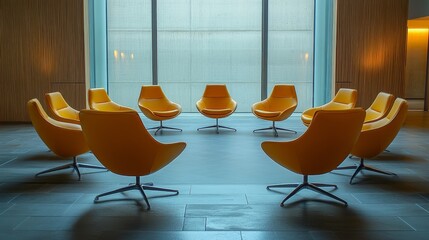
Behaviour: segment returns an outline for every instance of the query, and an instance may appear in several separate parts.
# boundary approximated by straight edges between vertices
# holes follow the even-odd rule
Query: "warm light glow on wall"
[[[115,59],[119,58],[118,57],[118,51],[116,50],[114,50],[113,53]]]
[[[363,60],[362,64],[365,69],[370,70],[374,70],[379,69],[383,67],[385,63],[386,50],[387,50],[385,43],[380,43],[378,44],[372,44],[374,45],[368,47],[366,51],[362,54],[364,54],[362,60]]]
[[[427,34],[429,31],[429,29],[427,28],[409,28],[408,31],[410,33],[423,33]]]
[[[53,48],[52,50],[49,46],[42,44],[44,45],[40,45],[40,48],[35,48],[34,51],[34,55],[33,60],[34,66],[37,66],[37,68],[40,72],[42,74],[45,76],[50,76],[53,72],[55,69],[55,65],[57,57],[55,54]]]

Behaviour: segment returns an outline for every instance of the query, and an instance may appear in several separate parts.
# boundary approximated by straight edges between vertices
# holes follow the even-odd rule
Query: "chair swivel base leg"
[[[101,197],[117,193],[133,190],[138,190],[140,191],[147,206],[147,210],[150,210],[151,207],[147,197],[144,190],[151,190],[156,191],[171,192],[175,194],[173,195],[178,195],[180,191],[170,189],[155,187],[154,188],[153,183],[143,183],[143,185],[140,181],[140,176],[136,177],[136,182],[126,187],[120,188],[115,190],[100,194],[95,197],[94,202],[97,202],[99,199]]]
[[[81,180],[81,175],[79,167],[80,168],[84,168],[101,169],[106,170],[106,168],[104,167],[90,164],[78,163],[77,161],[77,157],[73,157],[73,162],[68,164],[46,170],[43,171],[38,173],[35,175],[36,177],[43,174],[56,171],[72,168],[77,172],[79,180]]]
[[[216,128],[216,133],[219,134],[219,128],[227,129],[232,130],[235,132],[238,131],[234,128],[223,126],[218,124],[218,119],[216,119],[216,124],[214,125],[198,128],[197,131],[199,131],[203,129],[214,128]]]
[[[160,121],[160,126],[149,128],[146,129],[149,130],[153,130],[157,129],[156,130],[154,134],[154,135],[158,135],[156,134],[160,131],[162,132],[163,129],[174,130],[183,132],[182,131],[182,129],[170,127],[164,126],[163,125],[162,121]]]
[[[282,128],[277,127],[276,128],[275,123],[273,120],[273,125],[270,127],[264,128],[253,130],[254,134],[256,132],[268,130],[273,130],[275,138],[276,137],[278,137],[278,131],[284,131],[291,132],[296,134],[297,132],[293,130]]]
[[[364,164],[364,160],[362,157],[358,166],[353,166],[339,167],[334,170],[338,170],[355,169],[357,169],[356,170],[352,176],[349,183],[352,184],[353,184],[353,180],[356,176],[357,174],[363,170],[366,170],[383,174],[387,175],[391,175],[396,176],[396,174],[392,172],[384,171],[378,169],[373,167],[367,166]]]
[[[317,192],[341,202],[346,206],[349,204],[344,200],[320,188],[323,187],[330,187],[337,188],[337,186],[333,184],[311,183],[308,182],[308,176],[304,174],[302,183],[286,184],[273,185],[267,186],[268,191],[272,189],[270,188],[286,188],[293,187],[295,188],[292,192],[287,195],[285,199],[281,202],[280,206],[283,207],[285,202],[300,191],[304,189],[308,189]]]

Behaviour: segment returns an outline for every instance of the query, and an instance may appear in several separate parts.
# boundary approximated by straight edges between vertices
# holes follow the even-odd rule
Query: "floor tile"
[[[13,199],[11,202],[20,204],[25,203],[34,204],[38,203],[53,204],[71,204],[77,201],[83,194],[79,193],[24,193]]]
[[[191,217],[193,218],[187,217],[185,217],[184,222],[183,230],[186,231],[205,231],[206,229],[206,218],[197,218]]]
[[[312,240],[311,236],[308,232],[304,231],[300,232],[294,231],[269,231],[271,232],[265,231],[245,231],[243,232],[242,233],[242,240],[268,240],[266,239],[273,240],[295,239],[298,240]]]
[[[18,196],[19,196],[19,193],[0,193],[0,203],[8,203]]]
[[[179,231],[181,232],[173,231],[175,232],[167,231],[148,231],[143,232],[139,231],[117,232],[108,232],[104,232],[99,239],[115,239],[138,240],[140,239],[149,240],[172,239],[177,240],[227,240],[242,240],[240,232],[234,231],[227,231],[229,232],[221,231],[212,231],[208,232],[200,231]]]
[[[169,204],[162,205],[154,204],[151,205],[151,210],[147,211],[147,206],[143,203],[132,201],[128,202],[120,201],[114,201],[110,202],[101,203],[93,204],[74,204],[69,207],[63,214],[63,216],[80,216],[85,214],[89,212],[94,216],[134,216],[139,215],[143,213],[149,216],[155,216],[184,217],[185,213],[185,205]]]
[[[379,204],[383,203],[386,204],[398,204],[421,203],[429,203],[429,201],[418,194],[410,194],[382,193],[354,193],[353,196],[360,202],[366,204],[370,204],[374,203]]]
[[[39,203],[35,204],[15,204],[6,210],[3,214],[5,216],[62,216],[63,214],[70,206],[69,204],[44,204]]]
[[[6,211],[14,205],[12,204],[4,203],[0,203],[0,215],[4,214],[5,210]]]
[[[421,207],[423,209],[427,212],[429,213],[429,203],[426,203],[422,204],[417,204],[417,206]]]
[[[28,217],[29,216],[6,216],[0,215],[0,232],[5,231],[12,231],[16,226],[25,221]]]
[[[0,239],[4,239],[13,240],[15,239],[20,240],[46,239],[53,240],[73,240],[77,239],[94,240],[100,239],[99,237],[101,232],[88,234],[89,233],[84,233],[77,231],[36,231],[26,230],[24,231],[4,231],[0,232]]]
[[[317,232],[312,233],[313,240],[339,240],[346,239],[353,240],[372,239],[395,240],[411,239],[416,240],[427,240],[429,232],[409,231],[402,231],[395,230],[391,231],[355,231],[347,232],[343,231],[335,232],[330,232],[330,234]]]
[[[404,217],[401,217],[401,219],[405,221],[408,224],[414,229],[418,231],[428,231],[429,227],[429,216],[408,216]]]
[[[397,217],[373,217],[369,219],[358,217],[360,216],[343,216],[340,222],[336,216],[327,216],[308,213],[307,215],[299,216],[290,216],[288,215],[276,217],[265,216],[252,218],[236,217],[211,217],[207,218],[206,230],[241,231],[304,231],[307,229],[316,229],[326,231],[334,231],[340,229],[357,231],[370,230],[413,230],[410,226]]]

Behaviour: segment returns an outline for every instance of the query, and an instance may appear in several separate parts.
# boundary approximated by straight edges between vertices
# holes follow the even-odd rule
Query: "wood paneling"
[[[408,0],[337,0],[337,32],[336,65],[335,79],[336,83],[335,90],[347,86],[358,90],[358,101],[357,106],[368,107],[372,102],[378,92],[383,91],[393,94],[398,97],[403,97],[404,93],[404,87],[406,52],[407,17],[408,5]]]
[[[26,109],[26,102],[32,98],[37,98],[43,103],[45,93],[58,90],[66,93],[65,99],[76,108],[80,109],[85,107],[85,75],[83,5],[83,0],[0,0],[0,109],[0,121],[29,121]]]

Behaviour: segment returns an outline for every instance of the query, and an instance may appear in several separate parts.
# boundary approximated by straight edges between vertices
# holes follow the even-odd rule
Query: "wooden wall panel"
[[[408,0],[337,0],[337,36],[335,80],[336,84],[335,89],[337,90],[341,87],[349,86],[358,90],[358,101],[357,106],[368,107],[372,102],[378,92],[383,91],[391,93],[398,97],[403,97],[404,93],[406,50],[407,22]]]
[[[0,0],[0,114],[0,121],[29,121],[26,109],[26,102],[32,98],[37,98],[43,103],[44,93],[62,89],[67,92],[65,100],[73,102],[74,107],[80,109],[85,107],[85,91],[84,87],[85,81],[84,44],[83,1],[75,0]]]

